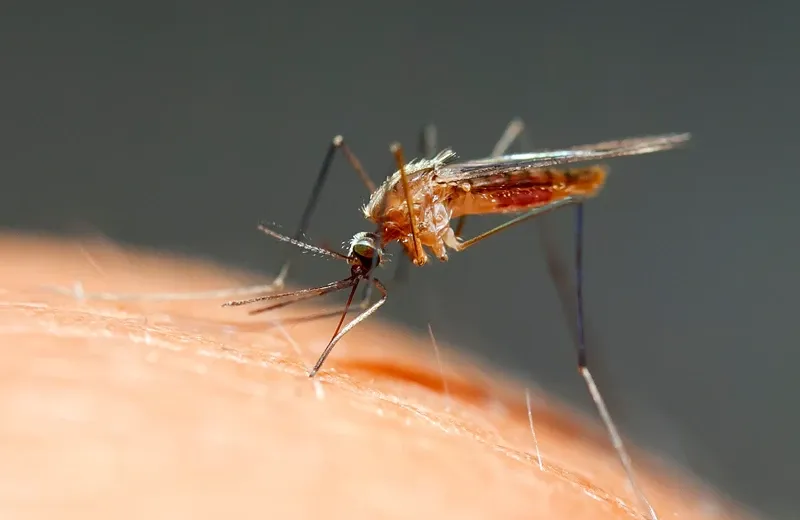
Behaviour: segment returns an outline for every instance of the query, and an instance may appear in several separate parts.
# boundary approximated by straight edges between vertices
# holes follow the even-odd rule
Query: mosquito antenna
[[[345,255],[329,249],[313,245],[281,234],[273,230],[262,224],[259,224],[258,229],[274,238],[291,244],[302,249],[315,253],[342,260],[348,261],[349,257]]]
[[[576,242],[575,247],[575,268],[576,290],[575,294],[576,308],[576,332],[578,355],[578,369],[586,384],[587,388],[603,422],[613,446],[623,467],[627,477],[638,499],[648,512],[651,520],[658,520],[657,514],[636,481],[631,460],[620,435],[589,369],[587,363],[587,352],[585,340],[583,301],[583,203],[579,202],[576,206],[574,238]]]
[[[349,286],[354,279],[353,275],[345,279],[312,288],[258,296],[253,298],[226,302],[221,306],[226,307],[240,306],[258,302],[286,298],[293,298],[290,300],[249,312],[251,315],[286,306],[299,301],[337,291]],[[316,246],[281,234],[260,223],[258,229],[272,237],[291,244],[302,249],[333,258],[350,262],[350,257],[329,249]]]
[[[405,170],[405,164],[402,147],[399,143],[393,143],[390,148],[395,157],[398,167],[404,191],[411,227],[412,239],[414,243],[415,257],[414,261],[416,264],[421,256],[420,247],[417,237],[417,224],[413,206],[411,193],[407,176]]]

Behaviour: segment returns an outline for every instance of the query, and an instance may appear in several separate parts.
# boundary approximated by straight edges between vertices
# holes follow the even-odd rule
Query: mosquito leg
[[[514,118],[508,124],[501,137],[495,145],[489,157],[497,157],[505,154],[516,140],[521,139],[525,131],[525,124],[521,118]],[[455,236],[459,237],[462,235],[467,215],[459,217],[455,230]]]
[[[642,506],[646,509],[651,520],[658,520],[658,516],[635,479],[632,463],[620,435],[590,372],[588,367],[584,366],[579,368],[580,373],[584,380],[606,428],[610,439],[624,469],[627,477],[636,495]]]
[[[418,238],[418,228],[417,217],[412,203],[410,186],[405,169],[405,163],[403,155],[403,149],[401,143],[393,143],[390,148],[397,164],[400,175],[410,223],[411,231],[411,237],[414,245],[415,257],[413,261],[417,265],[423,265],[426,261],[426,257],[423,251],[422,246]]]
[[[311,218],[318,202],[323,187],[327,178],[336,151],[341,149],[346,158],[368,190],[372,193],[376,189],[375,185],[369,177],[358,159],[345,142],[340,134],[333,138],[326,154],[314,185],[301,217],[300,222],[293,238],[298,241],[302,239],[309,227]],[[287,257],[272,285],[274,289],[283,287],[289,271],[291,260]]]
[[[570,317],[574,316],[574,330],[570,327],[577,347],[578,355],[578,370],[585,383],[632,488],[641,505],[647,510],[650,520],[658,520],[657,514],[636,481],[631,460],[609,411],[588,367],[583,300],[583,204],[579,201],[576,206],[575,225],[575,290],[573,294],[570,281],[563,267],[564,262],[557,255],[553,237],[543,231],[541,235],[546,255],[546,260],[550,274],[556,286],[565,316],[572,321]]]
[[[250,299],[234,301],[230,301],[222,305],[223,307],[238,306],[263,301],[291,297],[292,300],[272,305],[260,310],[253,311],[249,314],[254,314],[281,307],[312,297],[322,295],[333,290],[337,290],[342,287],[348,286],[346,282],[353,279],[352,276],[342,281],[336,282],[313,288],[274,294],[261,295]],[[278,240],[289,243],[295,246],[318,255],[323,255],[331,258],[348,261],[347,256],[332,250],[297,240],[285,235],[279,233],[264,225],[259,225],[258,229],[270,236]]]
[[[337,308],[334,310],[324,310],[320,312],[309,315],[290,317],[285,317],[281,319],[281,324],[298,324],[310,322],[332,317],[337,317],[341,316],[341,308]],[[362,312],[367,306],[362,307],[355,305],[351,305],[347,312],[347,314]]]
[[[458,251],[462,251],[493,235],[498,233],[510,227],[559,208],[570,204],[574,204],[582,201],[583,197],[573,195],[553,201],[549,203],[532,209],[502,224],[466,241],[460,242],[453,237],[445,237],[446,245],[451,248]]]
[[[438,135],[436,126],[431,123],[423,127],[420,132],[419,139],[419,155],[427,159],[432,159],[436,154],[438,150]],[[407,281],[409,277],[409,269],[411,264],[404,258],[398,262],[392,280],[403,283]],[[367,290],[371,293],[373,287],[371,284]]]
[[[597,408],[629,481],[636,495],[649,514],[651,520],[658,520],[657,514],[636,481],[631,461],[620,435],[588,367],[586,349],[583,304],[583,205],[579,203],[576,208],[575,241],[576,310],[576,331],[578,339],[578,369]]]
[[[432,123],[424,126],[420,133],[419,150],[421,156],[427,159],[432,159],[436,154],[438,150],[438,134],[436,126]]]
[[[365,310],[342,328],[342,325],[347,314],[357,288],[357,282],[351,291],[344,311],[333,337],[309,373],[309,377],[314,377],[320,369],[334,347],[341,339],[345,335],[353,328],[363,321],[376,311],[379,307],[385,303],[388,295],[386,288],[377,278],[373,278],[372,282],[375,286],[382,294],[382,298]]]

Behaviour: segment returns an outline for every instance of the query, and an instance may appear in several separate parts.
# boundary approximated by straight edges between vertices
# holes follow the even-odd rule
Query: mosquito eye
[[[358,244],[358,243],[354,245],[353,250],[356,255],[367,258],[372,258],[375,253],[375,249],[371,245],[365,244]]]
[[[355,235],[351,243],[350,250],[350,254],[358,258],[365,265],[374,266],[380,264],[382,259],[382,251],[378,245],[379,241],[378,237],[372,233],[363,232]]]

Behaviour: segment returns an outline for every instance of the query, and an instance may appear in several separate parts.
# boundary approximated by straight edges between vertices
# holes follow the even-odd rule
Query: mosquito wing
[[[436,172],[436,181],[442,183],[450,183],[492,175],[505,175],[527,170],[532,170],[567,164],[627,156],[646,154],[676,148],[689,140],[690,133],[683,133],[641,137],[576,146],[564,149],[546,150],[531,153],[517,154],[439,165]]]

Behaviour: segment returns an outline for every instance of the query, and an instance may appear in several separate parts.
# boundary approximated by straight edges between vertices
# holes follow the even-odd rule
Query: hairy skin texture
[[[314,308],[284,309],[250,318],[243,310],[219,308],[219,301],[128,302],[84,301],[40,288],[47,285],[69,286],[80,280],[87,291],[152,292],[202,290],[248,284],[254,280],[197,262],[123,250],[109,245],[0,234],[0,519],[252,518],[479,519],[596,519],[645,518],[603,433],[580,422],[558,403],[538,395],[533,402],[533,414],[543,470],[539,465],[528,421],[523,389],[445,350],[443,354],[445,385],[429,339],[409,336],[372,318],[342,341],[314,382],[304,372],[329,340],[335,318],[306,321],[291,320],[315,314]],[[633,453],[642,486],[662,519],[742,518],[687,478],[643,468],[642,453]]]

